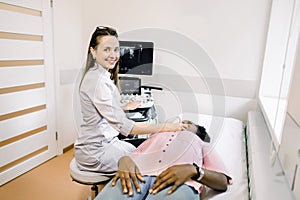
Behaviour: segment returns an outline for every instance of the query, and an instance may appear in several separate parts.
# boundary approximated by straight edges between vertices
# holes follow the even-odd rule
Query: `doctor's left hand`
[[[116,174],[112,180],[112,186],[115,186],[118,179],[120,179],[120,180],[122,187],[123,193],[128,195],[131,196],[133,195],[133,188],[132,184],[130,180],[132,180],[132,181],[137,192],[140,192],[140,189],[138,181],[145,182],[145,181],[140,173],[139,169],[131,158],[127,156],[123,156],[125,157],[120,158],[119,163],[118,170]]]

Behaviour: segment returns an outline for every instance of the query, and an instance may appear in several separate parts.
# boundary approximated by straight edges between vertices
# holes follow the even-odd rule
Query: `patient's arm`
[[[226,175],[225,175],[222,173],[217,172],[206,169],[203,168],[204,172],[204,176],[203,177],[199,182],[215,190],[221,191],[225,191],[227,190],[227,186],[228,184]]]
[[[159,192],[161,190],[170,185],[174,186],[168,191],[168,195],[175,191],[178,187],[191,178],[197,175],[197,171],[195,166],[191,164],[185,164],[183,165],[178,165],[172,166],[167,169],[160,174],[157,178],[153,186],[150,190],[150,193],[154,193],[155,194]],[[224,174],[209,170],[204,169],[204,175],[200,182],[205,185],[215,190],[222,191],[226,191],[227,189],[227,178]]]
[[[181,165],[175,165],[168,168],[158,175],[155,182],[153,186],[149,191],[151,193],[155,194],[159,192],[161,190],[170,185],[174,185],[173,186],[168,192],[168,194],[170,194],[176,190],[179,186],[183,184],[192,177],[196,175],[197,173],[194,165],[187,164],[183,164]]]

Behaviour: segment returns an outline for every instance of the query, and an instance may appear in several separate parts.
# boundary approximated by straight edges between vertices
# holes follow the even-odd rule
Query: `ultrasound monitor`
[[[124,74],[145,75],[152,75],[153,69],[153,59],[154,43],[152,42],[127,41],[126,41],[120,41],[120,65],[119,74]]]
[[[132,95],[130,94],[137,95],[135,94],[140,95],[141,93],[141,80],[140,78],[132,77],[119,77],[120,84],[121,90],[121,94],[127,94]]]

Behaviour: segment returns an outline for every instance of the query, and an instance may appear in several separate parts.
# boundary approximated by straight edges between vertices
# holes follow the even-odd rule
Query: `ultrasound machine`
[[[130,101],[134,101],[136,100],[141,102],[141,105],[136,110],[125,111],[128,118],[134,121],[139,122],[144,122],[153,123],[153,120],[157,120],[157,115],[155,109],[154,100],[152,92],[153,89],[158,90],[163,90],[159,87],[147,86],[142,85],[141,76],[148,75],[152,75],[153,71],[153,54],[154,46],[153,42],[127,41],[120,41],[120,67],[119,72],[120,76],[119,78],[121,90],[121,104],[125,105]]]
[[[121,105],[125,105],[131,101],[140,101],[141,105],[137,109],[133,110],[125,111],[128,118],[136,122],[157,123],[158,119],[156,112],[152,90],[163,90],[159,87],[149,86],[142,85],[141,77],[153,74],[153,56],[154,46],[153,42],[129,41],[120,41],[120,56],[119,81],[121,89],[121,99],[120,101]],[[137,146],[150,136],[148,135],[130,135],[126,137],[120,134],[119,137],[121,139],[129,142],[136,146]]]

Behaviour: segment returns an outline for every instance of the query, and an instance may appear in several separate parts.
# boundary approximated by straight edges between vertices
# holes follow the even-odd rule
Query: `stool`
[[[108,182],[111,178],[111,176],[104,176],[103,174],[95,172],[83,171],[78,168],[75,158],[73,158],[70,163],[70,175],[73,181],[74,181],[81,184],[88,185],[92,185],[92,186],[91,190],[95,192],[95,198],[98,194],[98,185],[101,184]]]

